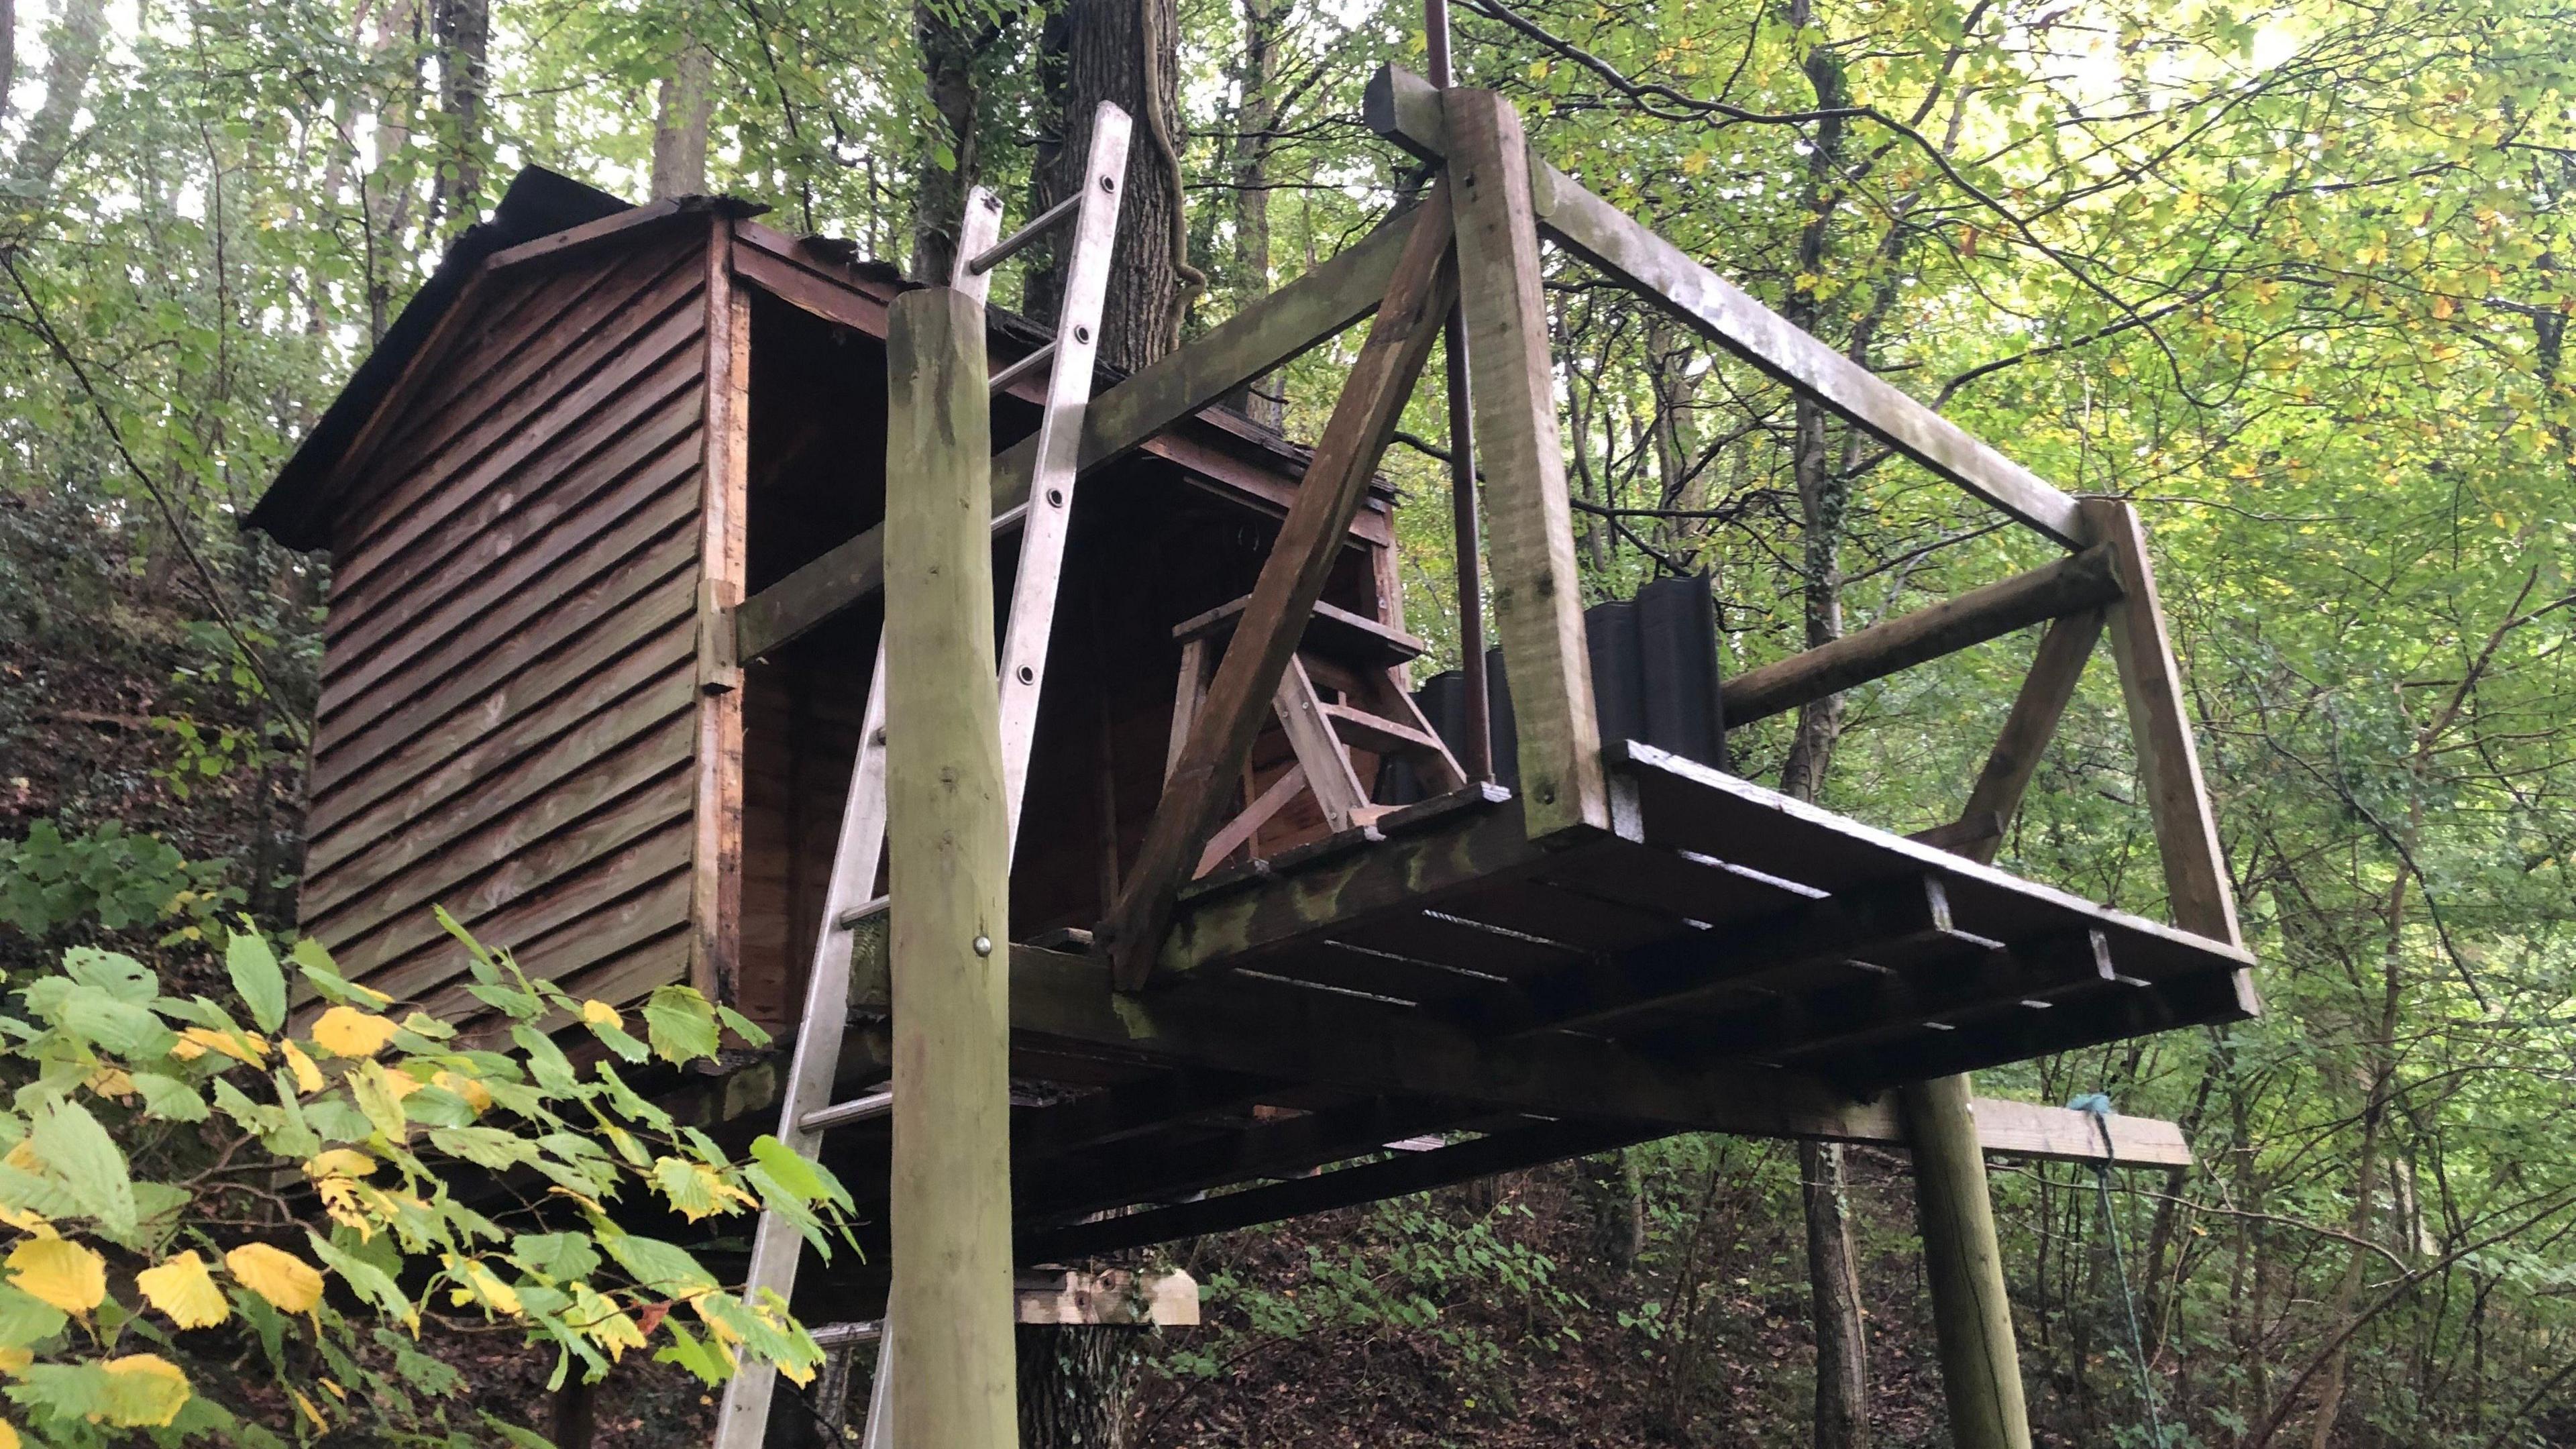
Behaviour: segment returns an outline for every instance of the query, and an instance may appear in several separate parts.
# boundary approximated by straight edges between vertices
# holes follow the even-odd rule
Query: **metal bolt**
[[[989,957],[993,949],[993,943],[989,936],[979,934],[973,939],[972,946],[975,954],[981,957]]]
[[[1035,679],[1034,669],[1024,664],[1016,670],[1016,676],[1023,685],[1033,684]]]
[[[1047,500],[1050,506],[1059,508],[1065,505],[1065,496],[1061,488],[1049,488],[1046,493]]]
[[[1091,331],[1089,327],[1081,325],[1077,325],[1074,330],[1075,340],[1082,345],[1091,342]]]
[[[995,194],[987,193],[982,198],[982,203],[986,210],[998,212],[1002,209],[1002,200]]]
[[[1100,189],[1105,192],[1114,192],[1116,188],[1116,180],[1114,176],[1104,173],[1099,179]]]

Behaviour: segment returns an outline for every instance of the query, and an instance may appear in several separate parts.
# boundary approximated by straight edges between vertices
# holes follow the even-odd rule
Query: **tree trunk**
[[[445,131],[437,171],[432,213],[441,223],[455,217],[468,224],[477,219],[483,180],[488,78],[489,0],[434,0],[432,19],[440,71],[440,101]]]
[[[955,248],[966,197],[980,176],[981,91],[976,69],[979,55],[998,35],[990,26],[979,31],[973,11],[959,13],[935,0],[916,0],[913,19],[927,87],[937,118],[936,127],[915,162],[912,279],[947,286],[956,264]]]
[[[1265,295],[1271,288],[1271,243],[1269,213],[1270,156],[1276,144],[1279,99],[1275,91],[1288,14],[1287,0],[1242,0],[1241,53],[1233,74],[1239,88],[1231,151],[1231,183],[1235,190],[1233,268],[1239,306]],[[1248,417],[1276,431],[1285,429],[1284,375],[1274,372],[1252,381],[1232,399]]]
[[[44,97],[30,119],[8,171],[21,201],[38,198],[50,190],[53,176],[71,149],[74,123],[85,103],[89,79],[102,52],[105,0],[69,0],[48,36]]]
[[[0,0],[0,120],[4,120],[10,113],[9,97],[15,78],[15,0]]]
[[[1121,1449],[1126,1442],[1136,1354],[1133,1328],[1089,1326],[1069,1327],[1023,1327],[1019,1330],[1018,1357],[1020,1438],[1023,1449]]]
[[[1646,1224],[1643,1179],[1632,1150],[1622,1149],[1578,1162],[1578,1190],[1590,1214],[1594,1255],[1614,1272],[1624,1275],[1634,1269],[1644,1249]]]
[[[1850,1234],[1842,1145],[1803,1140],[1799,1148],[1816,1346],[1815,1440],[1818,1449],[1864,1449],[1869,1441],[1866,1346],[1861,1297]]]
[[[1839,1146],[1801,1143],[1801,1160],[1817,1359],[1815,1449],[1863,1449],[1869,1439],[1866,1334],[1850,1247],[1843,1154]],[[1849,481],[1833,466],[1822,407],[1802,394],[1793,408],[1792,469],[1802,514],[1804,635],[1808,648],[1831,642],[1842,635],[1842,575],[1839,562]],[[1808,159],[1806,215],[1797,250],[1799,276],[1820,276],[1841,184],[1842,122],[1830,119],[1818,125]],[[1780,788],[1797,799],[1815,800],[1821,792],[1844,720],[1843,699],[1836,694],[1801,708]],[[1844,106],[1847,91],[1836,54],[1817,44],[1804,64],[1820,111]],[[1822,311],[1812,289],[1794,285],[1786,304],[1789,321],[1815,332]],[[1788,0],[1786,20],[1802,33],[1814,23],[1809,0]]]
[[[651,165],[650,193],[654,199],[704,194],[709,190],[706,166],[712,105],[713,53],[693,34],[685,34],[672,70],[659,83]]]
[[[1136,122],[1123,185],[1115,264],[1109,273],[1099,360],[1130,373],[1152,363],[1177,346],[1182,317],[1207,280],[1188,260],[1177,114],[1177,18],[1175,0],[1070,0],[1049,22],[1042,45],[1044,86],[1053,116],[1052,138],[1040,140],[1036,164],[1041,205],[1063,198],[1084,174],[1094,108],[1104,99],[1122,106]],[[1065,255],[1055,252],[1055,275],[1031,289],[1030,312],[1045,315],[1060,292]]]

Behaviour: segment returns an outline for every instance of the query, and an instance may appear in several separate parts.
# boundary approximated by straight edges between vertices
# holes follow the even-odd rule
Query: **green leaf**
[[[138,1005],[150,1004],[159,994],[158,979],[150,968],[128,956],[88,947],[74,947],[63,954],[65,974],[73,980],[96,988],[119,1000]]]
[[[682,1063],[713,1056],[718,1052],[720,1042],[715,1011],[703,995],[688,986],[670,985],[654,989],[643,1009],[653,1050],[669,1062]]]
[[[768,1045],[773,1038],[770,1033],[731,1007],[719,1004],[716,1009],[719,1017],[724,1026],[743,1039],[750,1047],[757,1048]]]
[[[0,1347],[27,1348],[40,1344],[61,1332],[69,1320],[64,1312],[13,1286],[0,1283]]]
[[[547,1233],[543,1234],[521,1234],[514,1238],[509,1255],[512,1261],[530,1273],[558,1282],[572,1282],[585,1279],[597,1270],[601,1259],[589,1235],[582,1233]]]
[[[683,1248],[657,1240],[628,1234],[603,1224],[597,1238],[600,1245],[644,1290],[662,1297],[678,1298],[718,1286],[716,1279]]]
[[[286,1019],[287,1001],[285,978],[269,945],[244,919],[244,928],[231,935],[226,948],[226,967],[235,990],[262,1032],[277,1032]]]
[[[675,1319],[665,1319],[663,1326],[671,1342],[655,1354],[655,1361],[673,1363],[689,1371],[709,1386],[722,1383],[730,1372],[723,1359],[695,1337],[686,1326]]]
[[[845,1189],[819,1164],[799,1155],[773,1135],[763,1134],[750,1145],[751,1156],[782,1188],[807,1204],[829,1198],[846,1210],[854,1205]]]
[[[539,1154],[534,1146],[510,1133],[496,1128],[474,1127],[443,1127],[432,1129],[428,1135],[429,1143],[438,1150],[494,1171],[500,1171],[535,1162]]]
[[[327,1239],[308,1231],[308,1244],[323,1264],[341,1277],[351,1289],[392,1316],[408,1323],[418,1319],[415,1308],[391,1275],[375,1264],[340,1248]]]
[[[36,1115],[29,1135],[36,1154],[79,1203],[83,1212],[96,1219],[107,1235],[121,1240],[135,1232],[141,1220],[125,1155],[85,1106],[67,1099]]]
[[[195,1089],[173,1077],[150,1071],[135,1071],[129,1075],[144,1101],[144,1111],[149,1115],[180,1122],[197,1122],[206,1120],[212,1113]]]

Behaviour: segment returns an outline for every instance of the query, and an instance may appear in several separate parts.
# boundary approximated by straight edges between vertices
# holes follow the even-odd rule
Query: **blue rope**
[[[2121,1238],[2111,1196],[2110,1179],[2115,1153],[2109,1119],[2114,1109],[2109,1095],[2099,1092],[2074,1098],[2068,1107],[2091,1115],[2103,1143],[2103,1157],[2095,1168],[2099,1206],[2098,1215],[2106,1233],[2123,1299],[2135,1373],[2149,1419],[2152,1443],[2159,1449],[2168,1449],[2169,1442],[2161,1420],[2159,1400],[2146,1359],[2136,1301],[2127,1275]]]

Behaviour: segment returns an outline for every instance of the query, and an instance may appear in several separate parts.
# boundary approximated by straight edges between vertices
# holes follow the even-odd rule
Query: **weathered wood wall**
[[[692,217],[612,250],[487,273],[386,405],[348,464],[352,488],[333,523],[334,572],[312,774],[303,921],[352,975],[399,997],[459,1009],[461,959],[430,916],[439,903],[488,943],[510,946],[527,968],[583,994],[622,999],[687,973],[698,717],[697,630],[707,339],[706,222]]]

